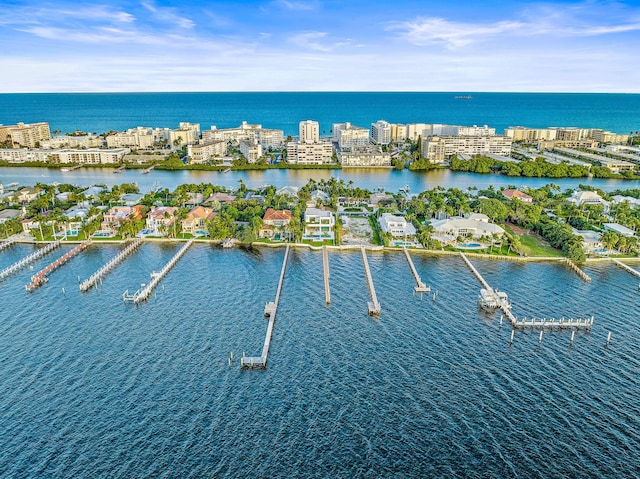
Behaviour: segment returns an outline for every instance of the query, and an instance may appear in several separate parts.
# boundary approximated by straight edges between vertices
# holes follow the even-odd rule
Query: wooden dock
[[[638,271],[623,263],[617,259],[612,258],[612,261],[617,265],[624,269],[636,277],[640,278],[640,271]]]
[[[143,240],[140,238],[136,238],[136,239],[128,243],[126,247],[117,255],[87,279],[80,284],[80,291],[86,292],[95,285],[99,281],[100,281],[128,256],[142,244]]]
[[[565,264],[571,269],[579,275],[584,281],[589,282],[592,278],[581,269],[571,260],[569,258],[565,258]]]
[[[124,171],[126,167],[126,165],[123,165],[117,168],[118,169],[113,170],[113,173],[117,174],[122,173],[123,169]]]
[[[480,282],[483,287],[484,288],[488,290],[493,290],[490,286],[484,279],[481,275],[468,259],[464,253],[460,252],[459,254],[469,268],[476,277]]]
[[[15,245],[15,239],[11,238],[8,239],[0,243],[0,251],[1,251],[12,246],[14,243]]]
[[[414,265],[407,248],[405,246],[404,251],[406,258],[415,280],[416,284],[414,288],[414,292],[423,293],[427,293],[431,291],[431,288],[424,283],[421,279]]]
[[[151,165],[151,166],[147,168],[142,170],[143,175],[144,174],[149,174],[153,169],[154,171],[155,165]]]
[[[505,299],[500,298],[499,293],[491,287],[474,266],[473,266],[463,252],[459,254],[482,285],[484,289],[495,293],[497,306],[509,321],[514,329],[536,329],[561,330],[566,329],[581,330],[589,330],[593,327],[594,317],[577,319],[571,318],[567,319],[563,318],[558,319],[554,318],[536,319],[532,317],[529,321],[525,318],[519,319],[511,312],[511,304]]]
[[[265,306],[264,314],[269,320],[266,334],[261,356],[255,357],[241,357],[241,368],[246,369],[266,369],[271,340],[276,318],[276,314],[279,303],[290,249],[290,245],[287,245],[286,248],[276,294],[275,300],[272,302],[267,302]]]
[[[31,254],[8,267],[1,271],[0,272],[0,280],[2,280],[23,267],[35,261],[44,256],[55,249],[60,246],[61,240],[56,241],[48,244],[44,247]]]
[[[331,300],[330,293],[330,275],[328,255],[328,251],[326,246],[323,246],[322,250],[323,264],[324,285],[325,291],[326,305],[330,304]]]
[[[123,293],[123,301],[137,304],[148,299],[154,289],[182,257],[191,246],[195,240],[191,239],[184,245],[180,249],[159,272],[151,272],[151,280],[148,284],[144,285],[132,295],[128,293],[128,290]]]
[[[46,267],[31,278],[31,283],[25,286],[27,292],[31,292],[48,281],[48,275],[69,261],[69,260],[77,255],[91,244],[91,239],[83,242]]]
[[[376,316],[380,314],[381,308],[376,295],[375,289],[370,270],[366,253],[365,249],[362,245],[361,251],[365,273],[366,278],[368,287],[372,300],[371,302],[368,302],[368,309],[369,315]]]

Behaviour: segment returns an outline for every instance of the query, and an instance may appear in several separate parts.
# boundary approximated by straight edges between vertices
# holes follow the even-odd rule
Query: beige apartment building
[[[51,139],[49,124],[46,122],[42,122],[30,124],[20,123],[14,125],[4,126],[0,125],[0,142],[6,142],[9,138],[11,141],[13,146],[19,146],[29,148],[34,148],[39,147],[40,142]]]

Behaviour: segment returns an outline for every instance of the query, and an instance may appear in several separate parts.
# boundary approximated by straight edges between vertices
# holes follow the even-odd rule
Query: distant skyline
[[[175,1],[131,1],[89,2],[0,0],[0,59],[3,73],[0,77],[0,92],[246,91],[436,91],[591,92],[640,93],[640,5],[630,1],[533,1],[437,2],[409,0],[401,2],[317,0]]]

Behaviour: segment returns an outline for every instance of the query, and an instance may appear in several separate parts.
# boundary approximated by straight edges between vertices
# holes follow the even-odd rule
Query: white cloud
[[[170,7],[163,7],[157,6],[151,2],[142,2],[141,5],[150,12],[155,20],[166,23],[176,24],[182,28],[187,29],[193,28],[196,24],[191,19],[178,15],[178,9]]]
[[[349,45],[350,41],[347,39],[330,39],[328,32],[316,31],[310,31],[293,35],[287,40],[291,43],[301,48],[321,52],[330,52],[341,46]]]
[[[391,22],[385,30],[397,32],[401,38],[415,45],[443,44],[450,49],[455,49],[479,42],[487,41],[495,37],[504,38],[542,36],[564,38],[586,37],[640,31],[640,12],[636,9],[620,8],[619,4],[587,2],[570,5],[562,5],[545,3],[531,4],[524,10],[510,18],[485,23],[452,21],[438,17],[420,17],[402,22]]]
[[[272,4],[280,8],[289,10],[300,11],[307,11],[316,9],[318,6],[318,1],[286,0],[275,0]]]

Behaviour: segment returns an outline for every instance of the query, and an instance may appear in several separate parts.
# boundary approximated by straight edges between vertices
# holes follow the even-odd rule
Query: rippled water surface
[[[72,247],[66,245],[0,283],[0,451],[0,476],[13,478],[86,477],[309,477],[638,477],[640,458],[638,359],[638,280],[610,263],[586,266],[593,279],[588,285],[562,265],[471,260],[491,284],[509,293],[518,317],[596,316],[592,333],[577,333],[573,347],[569,347],[570,332],[545,333],[540,346],[538,332],[518,332],[509,347],[510,326],[477,309],[478,282],[459,258],[412,255],[423,281],[439,291],[437,300],[413,295],[413,278],[402,253],[370,253],[368,257],[382,311],[379,320],[367,316],[368,294],[360,252],[330,252],[332,305],[325,306],[321,253],[292,249],[266,371],[240,371],[239,356],[260,353],[267,324],[262,315],[265,302],[274,299],[284,249],[225,249],[195,244],[165,279],[148,302],[137,306],[122,303],[121,293],[137,289],[177,251],[179,245],[145,244],[88,294],[78,292],[78,277],[84,279],[119,251],[119,246],[94,245],[50,276],[50,281],[32,294],[24,291],[31,275]],[[31,253],[33,246],[16,245],[0,253],[0,269]],[[612,331],[612,342],[605,348],[607,332]]]

